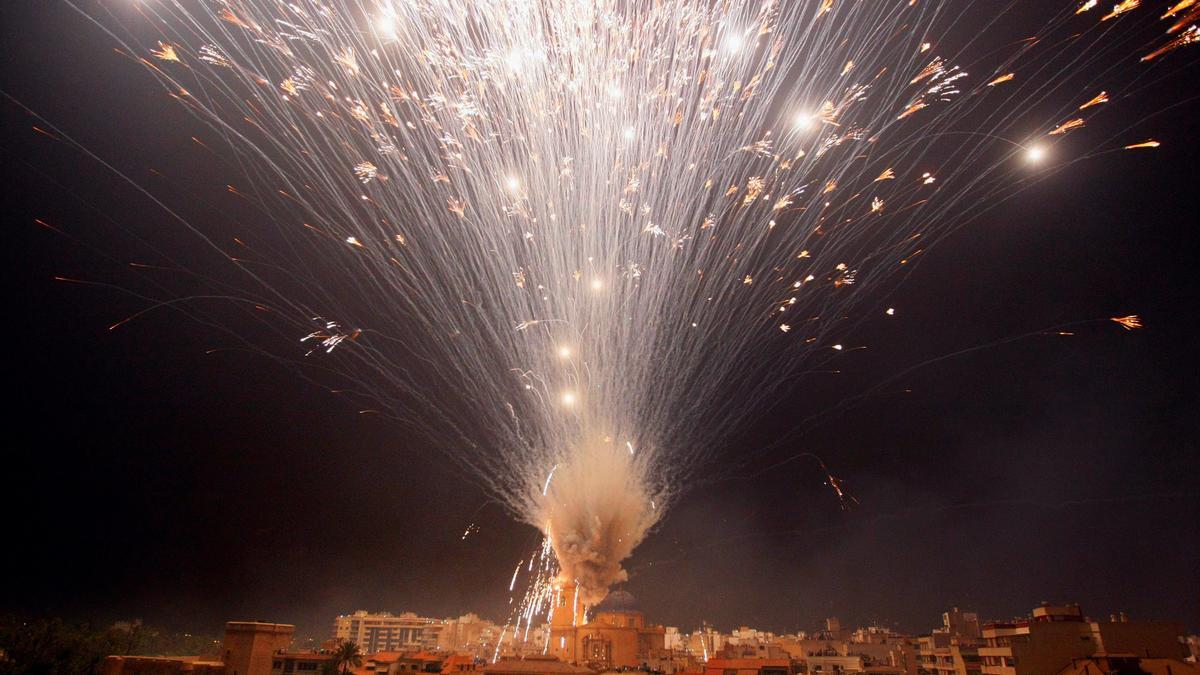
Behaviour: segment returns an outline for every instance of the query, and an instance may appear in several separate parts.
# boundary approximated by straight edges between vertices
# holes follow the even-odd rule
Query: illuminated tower
[[[584,625],[584,607],[579,597],[577,585],[571,581],[561,581],[556,584],[553,613],[550,629],[550,642],[548,646],[548,653],[568,663],[575,663],[578,659],[578,628]]]

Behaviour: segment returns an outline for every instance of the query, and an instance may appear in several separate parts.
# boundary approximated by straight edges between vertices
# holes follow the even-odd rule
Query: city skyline
[[[127,654],[106,656],[102,670],[108,675],[191,672],[261,675],[336,667],[342,673],[397,675],[414,671],[447,674],[481,671],[487,675],[583,675],[600,672],[640,672],[657,675],[791,675],[835,673],[841,675],[1021,675],[1142,672],[1152,675],[1193,675],[1200,652],[1200,636],[1186,634],[1181,623],[1139,620],[1123,614],[1100,620],[1086,618],[1078,605],[1039,604],[1020,620],[981,622],[977,614],[954,607],[943,613],[940,625],[916,637],[877,627],[851,629],[836,618],[826,618],[823,628],[810,634],[777,634],[744,627],[724,633],[706,627],[689,633],[649,622],[631,594],[617,591],[598,604],[592,617],[555,617],[530,640],[473,615],[442,621],[361,611],[335,618],[330,637],[317,643],[297,639],[294,625],[257,621],[227,621],[224,640],[215,642],[218,650],[191,656],[150,657]]]

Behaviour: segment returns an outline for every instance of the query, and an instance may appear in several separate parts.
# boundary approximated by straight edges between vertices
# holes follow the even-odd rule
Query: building
[[[886,627],[874,626],[857,628],[850,636],[849,642],[855,644],[887,645],[894,644],[900,644],[909,640],[908,636],[900,634]]]
[[[1070,665],[1060,671],[1058,675],[1200,675],[1200,670],[1194,665],[1176,659],[1160,658],[1142,658],[1132,655],[1110,655],[1078,659],[1073,659]]]
[[[689,654],[702,661],[707,661],[726,647],[727,637],[711,626],[705,625],[690,634],[683,640],[683,649]]]
[[[822,674],[826,675],[841,674],[892,675],[906,675],[906,670],[904,666],[895,664],[888,660],[878,660],[868,655],[849,653],[841,653],[833,649],[826,649],[808,655],[794,662],[810,675]]]
[[[709,658],[726,659],[791,659],[788,651],[776,643],[749,643],[737,644],[730,642],[724,647]]]
[[[950,611],[943,613],[943,630],[952,636],[971,639],[977,639],[981,637],[981,629],[977,613],[961,611],[957,606]]]
[[[504,633],[504,629],[493,622],[479,617],[471,612],[454,619],[446,619],[442,621],[442,627],[437,636],[436,644],[437,650],[468,653],[477,658],[491,659]],[[540,651],[545,642],[541,642],[535,647]],[[537,636],[533,636],[536,643],[541,633]]]
[[[731,631],[728,637],[728,643],[735,645],[765,645],[774,642],[776,637],[774,633],[763,631],[745,626],[742,626],[732,631]]]
[[[792,675],[791,661],[786,658],[769,659],[747,658],[740,658],[724,659],[715,658],[707,660],[705,667],[704,675]]]
[[[806,656],[803,661],[810,675],[816,674],[859,673],[865,672],[867,664],[861,655],[842,654],[831,649]]]
[[[310,653],[288,653],[294,634],[294,626],[287,624],[233,621],[226,623],[223,645],[219,657],[177,656],[164,657],[108,656],[101,666],[101,675],[172,675],[176,673],[188,673],[194,675],[266,675],[299,673],[319,671],[319,663],[328,659],[329,655]]]
[[[394,615],[387,613],[371,613],[360,609],[352,614],[336,616],[333,628],[333,639],[340,641],[351,641],[359,645],[362,652],[368,654],[384,651],[418,651],[424,649],[437,649],[440,633],[445,626],[441,620],[420,617],[413,613]]]
[[[271,675],[313,675],[320,672],[327,661],[333,657],[330,653],[312,652],[280,652],[273,655]]]
[[[225,664],[221,661],[189,656],[179,657],[168,656],[162,657],[138,656],[109,656],[100,664],[100,675],[225,675]]]
[[[503,658],[496,662],[485,666],[482,671],[484,675],[594,675],[593,671],[587,668],[563,662],[559,659],[551,656],[529,656],[522,658]]]
[[[963,612],[956,607],[943,614],[943,626],[927,635],[918,637],[918,663],[920,675],[981,675],[983,664],[978,650],[983,644],[978,617],[975,612]]]
[[[664,647],[668,650],[685,650],[685,636],[679,632],[678,627],[670,626],[664,628]]]
[[[222,659],[226,666],[227,675],[265,675],[272,672],[276,654],[286,651],[291,645],[295,629],[293,625],[261,622],[235,622],[226,622],[224,641],[222,649]]]
[[[1054,606],[1044,604],[1033,611],[1030,619],[1013,622],[986,624],[981,631],[984,644],[978,651],[982,661],[981,675],[1056,675],[1075,659],[1118,654],[1126,654],[1146,658],[1156,657],[1181,660],[1187,656],[1182,626],[1176,623],[1148,621],[1134,622],[1123,616],[1116,621],[1094,622],[1085,619],[1078,605]]]
[[[444,662],[448,655],[440,653],[389,651],[380,651],[364,658],[364,664],[358,672],[362,673],[396,675],[400,673],[440,673]]]
[[[652,660],[659,660],[665,652],[665,629],[661,626],[647,626],[633,596],[626,591],[614,591],[594,608],[591,620],[587,620],[574,583],[564,581],[555,591],[555,607],[551,618],[549,654],[567,663],[586,665],[595,669],[605,669],[621,667],[635,667]]]
[[[825,619],[823,629],[818,632],[818,637],[829,640],[842,641],[846,641],[849,637],[851,631],[842,628],[839,617],[830,617]]]
[[[441,671],[441,675],[455,675],[461,673],[472,673],[478,670],[482,667],[483,663],[469,654],[451,654],[445,660]]]

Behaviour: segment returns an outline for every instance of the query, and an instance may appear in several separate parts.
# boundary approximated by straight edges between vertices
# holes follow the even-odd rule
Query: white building
[[[370,654],[385,651],[436,649],[438,645],[438,637],[444,626],[440,620],[420,617],[412,613],[393,615],[389,613],[369,613],[363,609],[348,615],[340,615],[334,620],[333,637],[340,640],[351,641],[359,645],[363,654]]]
[[[668,626],[664,630],[664,648],[668,650],[683,650],[685,647],[685,636],[679,632],[678,627]]]

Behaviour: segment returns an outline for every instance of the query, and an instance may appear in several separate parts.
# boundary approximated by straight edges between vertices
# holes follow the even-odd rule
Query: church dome
[[[636,599],[631,593],[621,590],[616,590],[611,592],[594,608],[594,612],[598,613],[607,612],[617,612],[626,613],[639,611]]]

